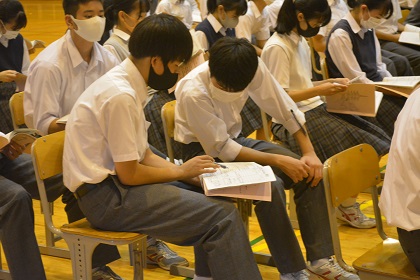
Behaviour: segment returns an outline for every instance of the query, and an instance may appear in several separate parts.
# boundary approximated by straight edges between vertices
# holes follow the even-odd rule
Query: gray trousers
[[[34,231],[34,216],[31,196],[24,188],[21,181],[25,181],[24,177],[15,172],[21,166],[17,158],[15,164],[10,164],[9,160],[0,155],[0,238],[11,275],[13,280],[26,280],[28,279],[41,280],[46,278],[38,246]],[[11,177],[17,178],[21,176],[21,180],[12,180]]]
[[[201,193],[193,191],[202,189],[178,182],[135,186],[126,186],[121,184],[116,176],[111,176],[95,186],[97,186],[77,201],[87,218],[94,226],[104,230],[138,232],[158,238],[168,242],[183,246],[194,246],[196,269],[196,275],[211,277],[216,280],[255,280],[262,279],[252,253],[248,238],[238,211],[230,201],[221,199],[207,197]]]
[[[325,197],[323,185],[321,184],[313,188],[304,181],[294,184],[292,180],[278,168],[273,168],[278,180],[272,184],[272,202],[266,202],[261,201],[256,203],[255,210],[261,229],[275,263],[278,269],[282,274],[299,271],[306,267],[299,245],[288,216],[286,205],[286,198],[284,190],[293,188],[295,194],[294,199],[296,204],[296,208],[300,229],[305,247],[308,261],[313,261],[334,255],[333,250]],[[244,146],[256,150],[269,153],[285,155],[295,158],[301,158],[289,150],[277,145],[263,141],[240,137],[233,140]],[[194,142],[187,145],[183,145],[183,161],[205,153],[202,147],[198,142]]]
[[[384,61],[385,65],[386,63],[387,69],[391,74],[393,76],[412,76],[414,75],[410,64],[408,60],[405,56],[399,55],[399,54],[384,50],[381,50],[383,63]]]
[[[420,272],[420,230],[407,231],[403,229],[397,227],[397,230],[400,243],[403,249],[409,260],[413,265],[416,269],[416,270]]]
[[[414,75],[420,75],[420,55],[419,46],[411,45],[406,45],[393,42],[380,40],[381,48],[384,50],[394,53],[398,54],[407,58],[412,68]]]

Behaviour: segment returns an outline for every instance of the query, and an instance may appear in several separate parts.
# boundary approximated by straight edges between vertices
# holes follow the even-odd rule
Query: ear
[[[297,17],[298,21],[301,22],[305,21],[305,18],[302,12],[298,12]]]
[[[123,11],[119,11],[117,17],[118,15],[118,21],[120,22],[124,21],[125,22],[124,16],[124,12]]]
[[[161,57],[157,56],[153,57],[152,56],[150,61],[152,68],[153,66],[154,72],[158,75],[162,75],[164,72],[164,66]]]
[[[78,28],[74,21],[72,20],[71,15],[65,15],[65,22],[68,28],[73,30],[77,30]]]
[[[217,8],[218,13],[219,12],[223,12],[224,10],[224,9],[223,5],[218,5]]]

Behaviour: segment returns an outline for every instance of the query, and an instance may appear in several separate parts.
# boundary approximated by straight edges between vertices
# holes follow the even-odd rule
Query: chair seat
[[[141,238],[146,237],[146,235],[130,232],[120,232],[106,231],[100,230],[93,228],[86,218],[77,221],[66,225],[61,226],[61,231],[64,233],[89,237],[112,241],[125,241],[129,243]]]
[[[363,279],[420,279],[420,273],[415,270],[414,266],[410,263],[397,239],[387,239],[376,246],[354,261],[353,265],[359,272],[359,276]],[[371,278],[363,278],[363,275],[371,276]]]

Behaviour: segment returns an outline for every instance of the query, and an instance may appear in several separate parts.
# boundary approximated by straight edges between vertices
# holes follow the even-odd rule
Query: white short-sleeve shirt
[[[135,160],[141,161],[149,147],[147,141],[147,129],[150,125],[145,119],[143,108],[147,95],[147,85],[137,68],[129,58],[107,73],[91,85],[79,98],[70,114],[66,127],[66,135],[63,159],[63,177],[65,186],[74,192],[82,183],[98,183],[102,181],[109,175],[116,175],[114,162],[123,162]]]
[[[83,60],[72,39],[69,30],[65,35],[45,48],[30,65],[26,82],[24,103],[25,121],[28,126],[35,128],[46,134],[51,123],[54,119],[62,117],[69,114],[74,104],[83,91],[91,84],[112,68],[118,64],[118,60],[107,50],[95,42],[93,47],[91,59],[89,64]]]
[[[185,144],[198,141],[203,147],[206,154],[227,161],[233,161],[239,153],[242,146],[231,139],[238,137],[242,127],[240,112],[249,96],[262,110],[272,116],[275,121],[284,125],[292,135],[300,129],[300,124],[304,124],[305,120],[304,115],[267,69],[263,62],[259,58],[259,63],[255,76],[238,99],[232,102],[223,102],[213,98],[210,88],[210,73],[208,63],[204,63],[193,70],[179,82],[175,91],[177,102],[175,116],[175,140]],[[292,114],[296,114],[296,120]]]
[[[181,1],[177,0],[161,0],[158,5],[156,9],[156,14],[164,13],[172,15],[176,17],[184,23],[188,29],[190,29],[192,25],[193,20],[192,19],[192,9],[190,4],[188,0]]]
[[[253,1],[248,1],[248,7],[247,11],[245,15],[239,17],[239,24],[235,27],[236,37],[239,38],[244,38],[251,42],[252,35],[255,35],[256,39],[261,41],[266,40],[270,37],[269,22],[268,13],[266,9],[263,9],[262,14],[258,8]]]

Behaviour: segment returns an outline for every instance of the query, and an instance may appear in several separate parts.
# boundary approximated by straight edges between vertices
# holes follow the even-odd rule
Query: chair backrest
[[[62,173],[62,163],[65,131],[61,131],[56,133],[50,134],[37,139],[32,146],[32,158],[42,207],[44,212],[45,221],[51,232],[60,236],[62,235],[61,231],[53,225],[52,216],[47,197],[44,180]]]
[[[404,22],[409,14],[411,10],[409,9],[401,9],[401,11],[402,17],[397,21],[401,24],[404,24]]]
[[[176,100],[168,102],[162,107],[161,111],[161,115],[164,131],[165,141],[169,158],[171,162],[174,162],[174,153],[171,141],[174,137],[175,119],[175,110]]]
[[[378,203],[376,186],[380,181],[379,162],[379,158],[373,147],[367,144],[361,144],[339,153],[326,160],[324,164],[323,177],[328,212],[332,237],[335,256],[340,265],[350,271],[355,270],[346,264],[342,257],[341,248],[337,226],[335,209],[346,199],[356,195],[362,191],[370,188],[371,190],[376,219],[378,224],[377,227],[382,238],[386,237],[383,231]]]
[[[321,58],[320,64],[321,68],[321,73],[323,77],[324,80],[329,79],[328,66],[327,68],[326,58],[324,57],[325,58]]]
[[[312,67],[315,73],[322,75],[322,69],[318,69],[317,66],[315,53],[316,51],[313,46],[313,42],[311,38],[307,40],[310,47],[311,59],[311,61]]]
[[[25,125],[24,116],[24,108],[23,104],[24,92],[22,91],[23,92],[18,92],[12,95],[12,96],[9,101],[9,106],[13,123],[14,129],[18,129],[20,126]]]

